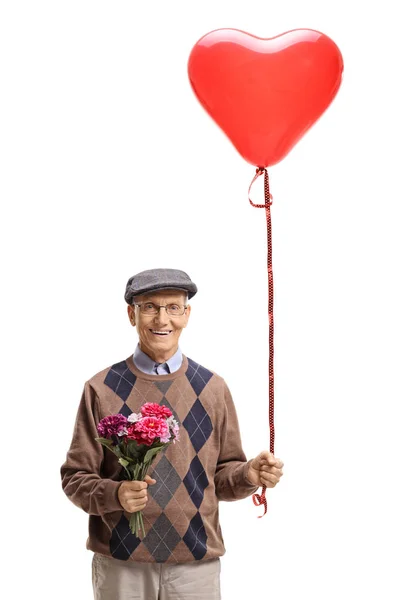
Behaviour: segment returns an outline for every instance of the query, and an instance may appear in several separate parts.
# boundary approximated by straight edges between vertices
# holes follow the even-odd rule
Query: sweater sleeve
[[[61,467],[62,488],[69,499],[88,514],[100,516],[107,513],[123,509],[118,499],[117,492],[122,482],[100,477],[105,448],[94,438],[99,436],[96,425],[99,421],[98,400],[97,396],[90,384],[86,382],[83,391],[76,418],[71,444],[64,463]]]
[[[232,501],[245,498],[256,492],[259,486],[254,485],[247,477],[250,464],[242,448],[241,438],[237,414],[228,386],[225,384],[224,397],[224,417],[221,432],[220,447],[220,451],[214,478],[216,493],[218,500],[227,501]]]

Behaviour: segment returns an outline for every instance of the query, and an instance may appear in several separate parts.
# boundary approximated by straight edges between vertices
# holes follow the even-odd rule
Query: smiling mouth
[[[151,333],[160,337],[166,337],[173,332],[171,331],[173,330],[156,330],[150,329]]]

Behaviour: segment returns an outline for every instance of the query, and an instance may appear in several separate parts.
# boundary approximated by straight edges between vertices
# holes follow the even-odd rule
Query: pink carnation
[[[169,408],[163,405],[160,405],[156,403],[151,403],[149,402],[142,405],[141,410],[142,415],[147,417],[152,416],[159,418],[167,418],[172,416],[172,413]]]
[[[175,444],[175,440],[179,441],[179,426],[176,422],[172,429],[172,433],[174,436],[174,442]]]
[[[163,442],[169,440],[170,434],[168,425],[164,419],[151,416],[147,417],[144,417],[138,421],[129,426],[127,430],[127,438],[136,440],[138,444],[143,444],[151,446],[158,437]]]

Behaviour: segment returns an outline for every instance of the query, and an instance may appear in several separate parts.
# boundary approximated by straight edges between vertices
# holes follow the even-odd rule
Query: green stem
[[[140,511],[139,514],[139,516],[141,527],[143,537],[145,537],[146,533],[145,532],[144,524],[142,511]]]
[[[132,533],[137,536],[138,534],[138,530],[137,513],[132,513],[129,524]]]

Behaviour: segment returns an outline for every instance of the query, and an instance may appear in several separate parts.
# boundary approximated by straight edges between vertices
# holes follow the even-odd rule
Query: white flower
[[[128,416],[127,420],[132,423],[136,422],[142,418],[142,417],[141,413],[132,413]]]
[[[167,419],[167,423],[169,427],[170,431],[171,430],[177,426],[178,426],[178,421],[177,423],[176,419],[172,416]]]

